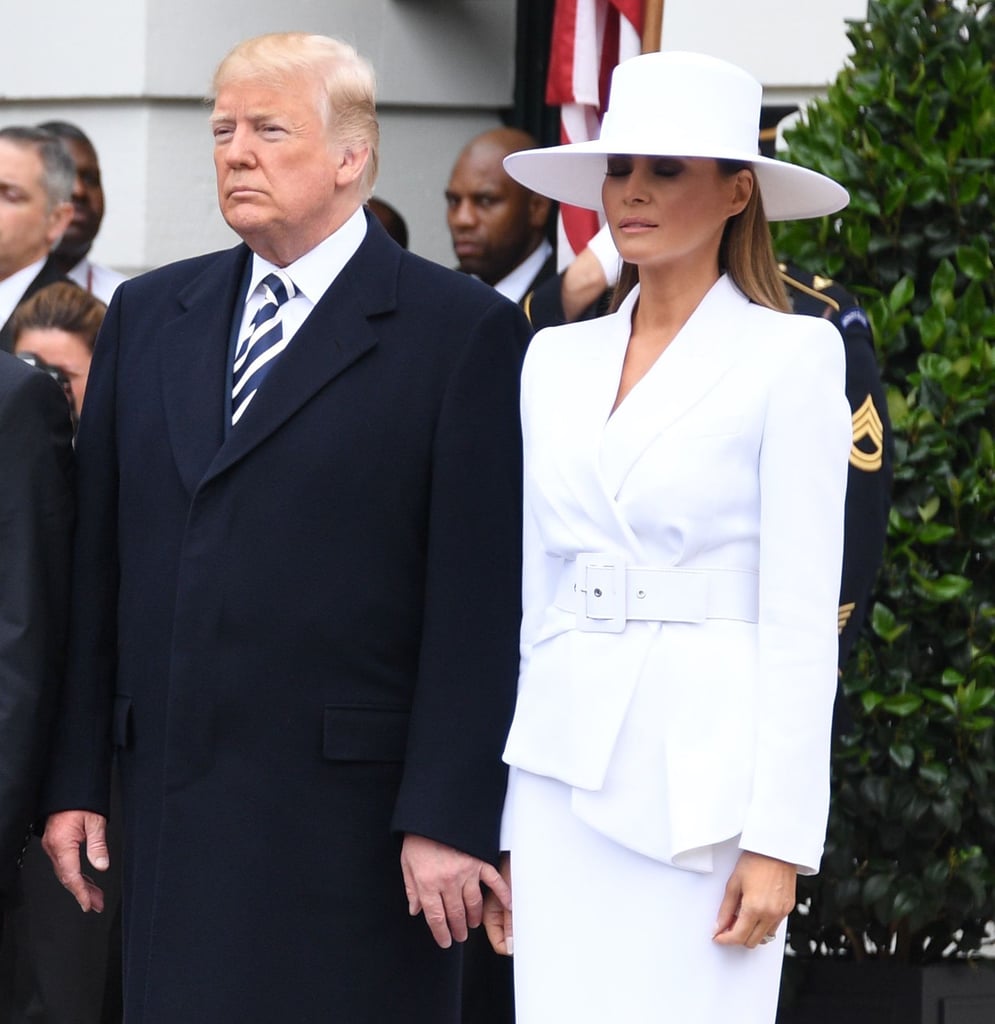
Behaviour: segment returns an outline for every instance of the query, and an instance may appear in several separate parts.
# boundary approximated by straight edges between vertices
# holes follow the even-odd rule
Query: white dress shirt
[[[298,292],[281,307],[281,318],[284,337],[290,342],[311,311],[361,245],[367,229],[364,211],[361,206],[341,227],[311,250],[286,267],[280,268],[254,253],[248,292],[238,337],[242,338],[248,333],[251,320],[265,300],[263,293],[257,290],[260,283],[268,274],[281,269],[293,282]]]
[[[117,287],[126,280],[126,276],[108,267],[95,263],[85,257],[67,272],[66,276],[105,304],[109,303]]]
[[[553,252],[551,244],[544,238],[540,245],[521,263],[507,275],[494,285],[495,290],[518,305],[524,298],[531,284]]]
[[[5,324],[20,302],[31,283],[40,272],[45,263],[47,256],[25,267],[6,278],[0,281],[0,325]]]

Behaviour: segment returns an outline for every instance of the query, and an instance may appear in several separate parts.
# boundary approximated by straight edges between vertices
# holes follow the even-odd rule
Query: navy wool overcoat
[[[125,999],[128,1024],[458,1022],[459,952],[436,947],[422,918],[410,918],[398,858],[402,833],[418,833],[494,861],[505,775],[500,756],[514,698],[520,606],[520,444],[517,379],[529,329],[521,312],[488,287],[400,250],[369,217],[366,239],[277,361],[245,416],[229,433],[223,428],[228,346],[249,252],[244,246],[172,265],[123,284],[114,298],[97,345],[78,442],[80,492],[69,671],[47,799],[48,810],[84,808],[105,812],[112,751],[120,762],[125,808]]]

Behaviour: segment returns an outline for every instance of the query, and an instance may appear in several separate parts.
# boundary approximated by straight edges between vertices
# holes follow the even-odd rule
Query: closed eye
[[[652,159],[651,171],[654,176],[670,178],[680,175],[685,169],[684,162],[679,159],[666,157]],[[606,165],[606,177],[626,177],[633,172],[636,159],[630,156],[609,156]],[[640,157],[641,161],[648,161],[652,158]]]
[[[679,175],[684,169],[684,165],[679,161],[671,159],[663,159],[654,161],[653,168],[654,175],[664,177],[673,177]]]
[[[631,158],[621,157],[608,157],[606,167],[606,176],[611,177],[623,177],[631,173],[633,163]]]

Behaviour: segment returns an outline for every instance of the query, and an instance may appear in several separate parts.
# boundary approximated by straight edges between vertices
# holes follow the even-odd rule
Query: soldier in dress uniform
[[[846,391],[852,414],[853,432],[845,508],[845,538],[839,616],[839,665],[841,669],[853,646],[869,608],[869,598],[883,554],[890,503],[892,476],[892,433],[869,320],[856,298],[838,283],[786,262],[779,266],[794,312],[829,319],[844,338],[846,359]],[[762,155],[774,157],[779,123],[798,110],[797,106],[769,105],[762,109],[759,148]],[[853,721],[839,693],[834,711],[834,737],[846,731]]]
[[[852,414],[853,434],[845,509],[845,540],[839,614],[839,666],[844,664],[868,611],[870,593],[882,558],[889,510],[892,475],[892,432],[875,353],[873,337],[868,317],[854,296],[831,279],[814,275],[793,264],[779,265],[794,312],[829,319],[844,338],[846,358],[846,391]],[[845,705],[838,697],[834,717],[834,734],[844,733],[851,722]]]

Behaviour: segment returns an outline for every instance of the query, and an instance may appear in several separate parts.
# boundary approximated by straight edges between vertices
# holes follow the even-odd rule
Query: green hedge
[[[778,226],[776,247],[813,271],[834,276],[862,297],[873,323],[895,436],[895,482],[886,553],[870,621],[846,668],[844,682],[857,722],[835,757],[833,805],[823,873],[801,883],[802,906],[791,920],[790,944],[799,955],[888,956],[920,963],[976,951],[995,912],[995,572],[995,416],[995,273],[991,257],[995,235],[995,20],[989,3],[870,0],[867,21],[849,23],[854,54],[823,100],[808,108],[805,121],[786,133],[790,159],[826,172],[850,189],[851,205],[835,218]]]

